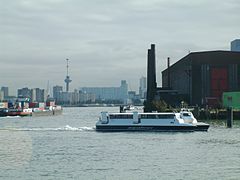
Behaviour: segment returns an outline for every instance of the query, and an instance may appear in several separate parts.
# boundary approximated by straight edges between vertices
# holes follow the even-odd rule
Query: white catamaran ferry
[[[118,113],[114,113],[102,112],[98,122],[96,124],[96,131],[134,131],[174,131],[178,132],[185,131],[207,131],[209,127],[209,124],[198,122],[190,111],[184,110],[179,111],[181,112],[175,113],[176,112],[168,113],[142,113],[136,112]]]

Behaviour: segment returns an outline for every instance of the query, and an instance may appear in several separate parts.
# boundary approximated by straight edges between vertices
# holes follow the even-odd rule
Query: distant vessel
[[[0,110],[0,117],[11,116],[22,116],[20,117],[27,116],[42,116],[57,115],[62,114],[62,107],[60,106],[55,106],[57,107],[53,107],[50,109],[42,109],[34,108],[18,109],[4,109]]]
[[[5,115],[8,116],[31,116],[32,114],[32,109],[31,108],[27,108],[25,109],[8,109],[5,111]]]
[[[45,103],[31,102],[30,103],[26,102],[15,103],[15,105],[13,106],[8,107],[8,103],[7,102],[1,103],[4,104],[3,108],[0,108],[0,117],[11,116],[22,116],[20,117],[27,116],[42,116],[57,115],[62,114],[62,107],[60,106],[55,105],[55,102],[53,101],[49,101]]]
[[[207,131],[209,127],[209,124],[198,122],[194,117],[192,113],[186,110],[182,110],[178,113],[154,113],[141,113],[137,112],[119,113],[114,113],[102,112],[99,120],[96,124],[96,131],[113,131],[111,132],[118,131],[168,131],[179,132],[184,131],[182,132],[191,131]]]
[[[21,117],[26,116],[30,116],[34,113],[33,112],[31,108],[23,109],[9,108],[9,109],[7,108],[5,109],[1,109],[0,112],[0,117],[11,116],[23,116]]]

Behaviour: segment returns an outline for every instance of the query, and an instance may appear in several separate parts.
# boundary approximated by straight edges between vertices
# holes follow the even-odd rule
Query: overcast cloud
[[[70,59],[70,76],[73,81],[70,85],[71,89],[86,86],[119,86],[120,80],[125,79],[129,82],[130,90],[137,90],[140,76],[146,75],[146,53],[151,43],[155,43],[157,52],[157,76],[159,87],[161,83],[160,73],[166,66],[166,58],[171,56],[171,63],[175,62],[192,51],[221,50],[230,50],[230,41],[239,38],[240,23],[240,4],[238,0],[228,0],[224,1],[214,0],[200,0],[196,1],[188,0],[127,0],[123,1],[117,0],[90,0],[86,1],[80,0],[0,0],[0,86],[9,86],[12,90],[26,86],[32,88],[37,87],[46,88],[48,79],[51,85],[64,85],[63,81],[66,75],[66,58]]]

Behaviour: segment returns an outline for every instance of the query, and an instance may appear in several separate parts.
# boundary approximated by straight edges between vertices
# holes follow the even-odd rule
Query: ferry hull
[[[210,125],[208,124],[202,123],[198,123],[196,126],[195,131],[207,131]]]
[[[8,112],[7,114],[6,112],[6,116],[21,116],[22,117],[26,116],[30,116],[33,114],[30,112]]]
[[[103,132],[113,132],[130,131],[151,131],[156,132],[154,131],[161,132],[185,132],[202,131],[207,131],[209,126],[205,125],[207,126],[202,125],[200,126],[149,126],[143,125],[145,126],[123,125],[97,125],[96,127],[96,131]]]

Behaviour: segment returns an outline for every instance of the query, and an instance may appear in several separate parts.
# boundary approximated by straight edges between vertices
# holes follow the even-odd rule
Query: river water
[[[94,129],[95,124],[101,111],[118,111],[118,108],[112,107],[102,108],[65,108],[62,115],[58,116],[38,117],[30,117],[0,118],[0,179],[21,179],[26,180],[31,179],[94,179],[98,180],[107,179],[151,180],[160,179],[219,179],[240,179],[240,121],[234,121],[234,126],[230,129],[226,128],[224,121],[210,121],[210,128],[208,132],[174,133],[144,132],[98,133]]]

